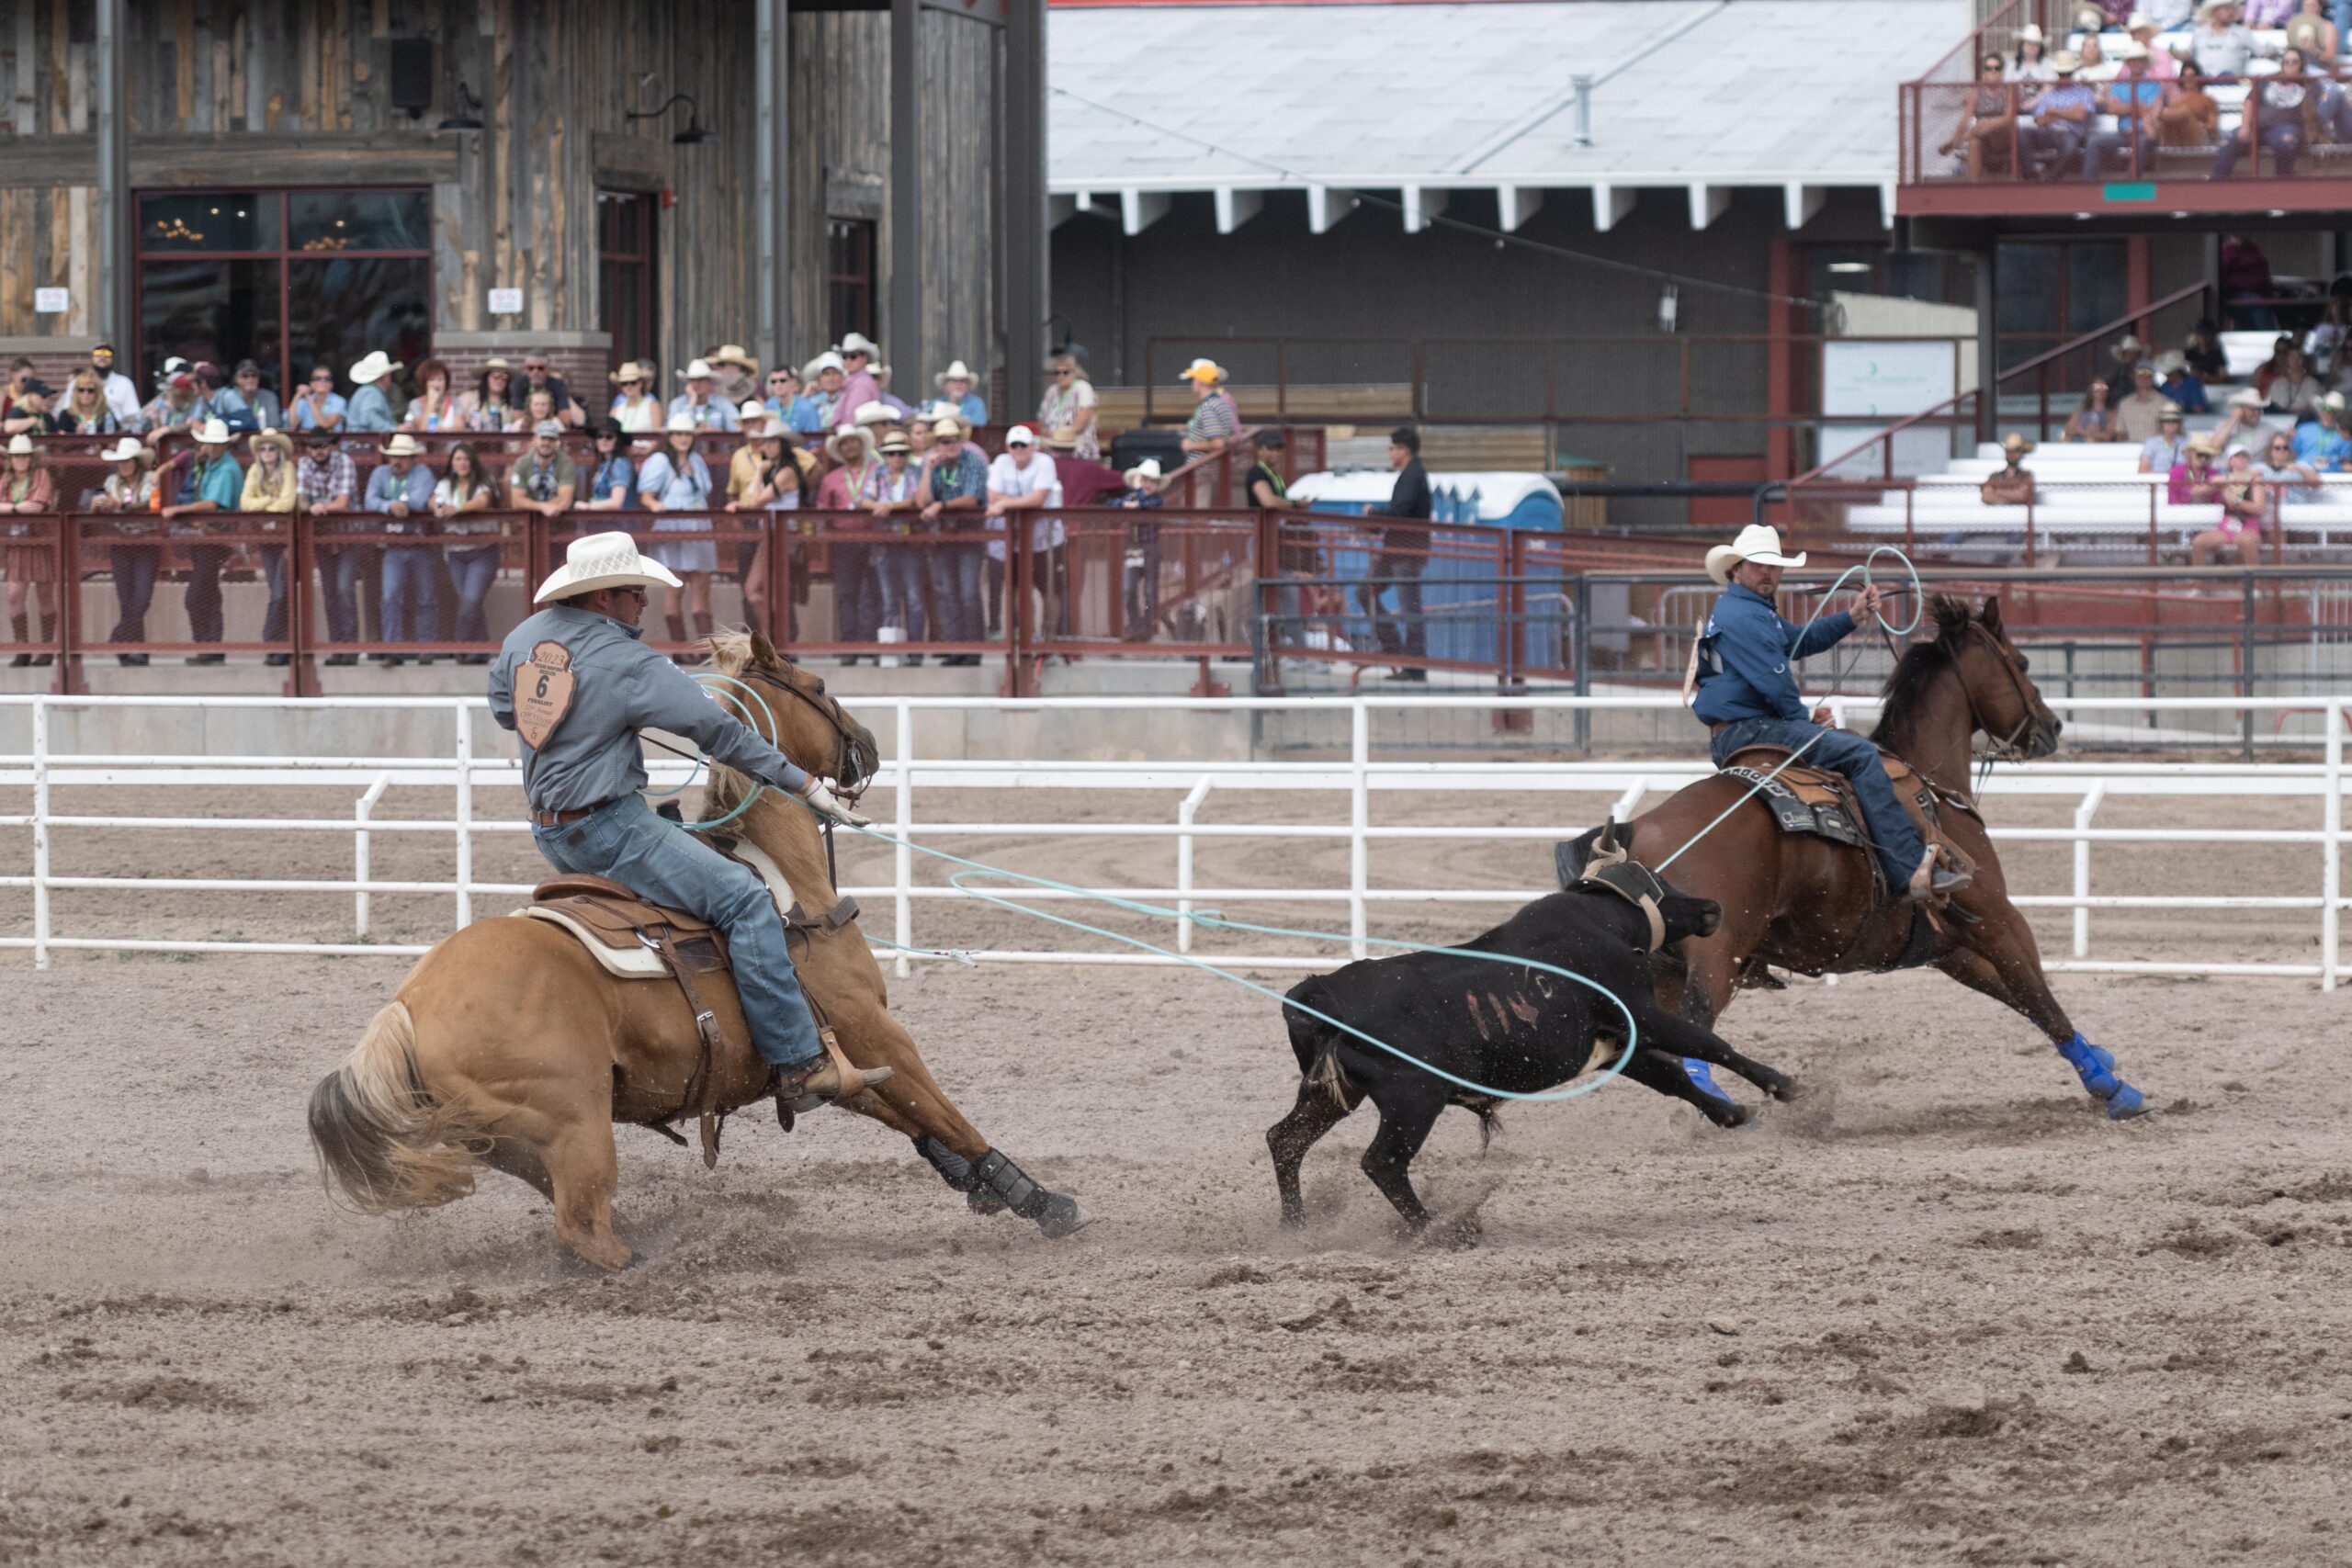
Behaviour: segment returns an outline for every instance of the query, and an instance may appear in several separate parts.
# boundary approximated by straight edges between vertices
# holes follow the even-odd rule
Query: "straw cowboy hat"
[[[896,423],[897,412],[891,406],[877,400],[863,402],[854,412],[851,423],[854,425],[862,428]]]
[[[153,458],[153,451],[141,443],[136,436],[125,435],[115,446],[100,455],[105,462],[115,463],[129,460],[139,460],[144,465],[152,465]]]
[[[10,438],[6,450],[7,456],[32,455],[36,449],[29,434],[20,433]]]
[[[713,378],[714,373],[708,361],[700,357],[691,360],[684,369],[675,373],[682,378],[689,380],[696,378]]]
[[[608,374],[608,381],[616,385],[629,380],[650,382],[656,378],[656,371],[651,366],[632,360]]]
[[[879,358],[881,351],[879,345],[860,333],[853,332],[845,334],[836,351],[844,357],[853,354],[864,354],[871,360]]]
[[[406,367],[404,363],[390,359],[381,350],[370,353],[350,367],[349,379],[356,385],[367,385]]]
[[[424,453],[424,448],[412,434],[403,432],[395,434],[381,449],[381,453],[385,457],[422,457]]]
[[[932,420],[934,439],[961,438],[967,433],[959,416],[942,412]]]
[[[1161,466],[1156,458],[1147,458],[1136,466],[1125,470],[1122,475],[1123,480],[1129,488],[1138,488],[1141,484],[1160,479],[1163,476]]]
[[[253,434],[248,441],[249,449],[256,451],[265,446],[274,447],[280,451],[281,456],[291,458],[294,444],[290,435],[279,431],[264,431]]]
[[[2148,16],[2134,12],[2128,17],[2123,30],[2128,34],[2135,37],[2143,32],[2162,32],[2160,25]]]
[[[1180,379],[1221,384],[1227,380],[1227,372],[1215,362],[1205,358],[1196,358],[1180,376]]]
[[[2210,433],[2199,433],[2188,438],[2185,448],[2211,457],[2219,455],[2220,450],[2219,444]]]
[[[2012,432],[2005,436],[2001,444],[2004,452],[2023,454],[2030,453],[2035,449],[2035,444],[2023,436],[2021,433]]]
[[[2116,52],[2117,60],[2125,62],[2150,59],[2150,52],[2143,43],[2134,39],[2120,47]]]
[[[978,379],[964,361],[956,359],[944,370],[934,376],[934,384],[942,388],[950,380],[961,380],[968,384]]]
[[[221,419],[215,417],[207,420],[191,434],[198,444],[212,446],[227,446],[233,442],[234,436]]]
[[[2126,354],[2145,355],[2148,345],[2134,334],[2128,333],[2110,347],[2110,355],[2120,362]]]
[[[2228,400],[2228,405],[2233,407],[2247,407],[2260,410],[2267,406],[2262,394],[2249,387],[2241,389]]]
[[[707,356],[712,365],[732,364],[751,373],[756,374],[759,368],[758,364],[742,346],[729,344],[722,345]]]
[[[2184,417],[2183,411],[2177,402],[2167,400],[2159,406],[2159,422],[2180,422]]]
[[[846,461],[839,448],[844,440],[857,440],[871,446],[874,434],[869,427],[845,423],[833,431],[824,443],[826,452],[837,461]]]
[[[904,434],[893,432],[885,435],[878,445],[877,450],[881,455],[911,454],[912,448],[911,444]]]
[[[1778,529],[1766,525],[1750,525],[1743,528],[1731,545],[1715,547],[1708,551],[1705,563],[1709,576],[1717,583],[1728,582],[1734,566],[1742,560],[1765,565],[1802,568],[1808,558],[1804,551],[1792,556],[1782,553]]]
[[[2061,50],[2048,56],[2048,62],[2054,74],[2061,77],[2071,76],[2080,70],[2080,59],[2074,51]]]
[[[568,545],[565,563],[548,577],[533,596],[536,604],[609,587],[633,585],[681,587],[681,581],[661,562],[640,556],[631,535],[617,531],[582,536]]]
[[[824,370],[845,370],[845,363],[838,353],[828,351],[814,357],[802,368],[802,378],[804,382],[814,382]]]

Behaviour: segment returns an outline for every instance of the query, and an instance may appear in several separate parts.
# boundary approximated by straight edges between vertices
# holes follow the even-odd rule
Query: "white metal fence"
[[[1384,710],[1672,708],[1671,696],[1366,696],[1304,698],[856,698],[853,707],[894,743],[876,782],[894,791],[890,832],[901,840],[1142,837],[1172,840],[1169,884],[1088,889],[1192,908],[1256,903],[1344,905],[1352,953],[1363,956],[1374,904],[1521,904],[1549,886],[1424,887],[1374,886],[1373,848],[1395,840],[1555,840],[1584,825],[1374,825],[1372,796],[1387,793],[1609,795],[1623,817],[1648,793],[1677,788],[1706,772],[1703,760],[1553,761],[1374,761],[1374,722]],[[30,891],[32,934],[0,937],[0,948],[29,949],[40,968],[55,949],[415,955],[414,945],[73,936],[56,930],[51,896],[63,890],[349,893],[355,936],[368,936],[371,894],[447,895],[456,927],[473,919],[476,895],[523,895],[529,886],[475,880],[474,838],[528,830],[522,820],[477,818],[475,790],[521,783],[514,761],[474,754],[478,698],[0,697],[0,709],[29,707],[30,752],[0,756],[0,788],[30,789],[30,811],[0,817],[0,829],[30,829],[30,867],[0,876],[0,886]],[[2310,712],[2324,719],[2320,762],[2045,762],[1998,769],[1991,796],[2056,795],[2076,801],[2071,827],[1995,827],[1996,841],[2071,844],[2072,890],[2015,899],[2022,907],[2072,911],[2071,957],[2048,964],[2056,971],[2315,977],[2332,990],[2339,976],[2346,730],[2352,694],[2290,698],[2050,698],[2060,710]],[[917,713],[956,708],[1001,712],[1058,708],[1223,712],[1307,707],[1349,715],[1348,756],[1332,761],[924,761],[916,754]],[[61,753],[51,743],[56,715],[75,708],[243,707],[438,709],[450,715],[450,748],[435,757],[318,757]],[[54,868],[55,833],[69,829],[232,833],[323,832],[351,837],[353,875],[338,879],[72,875]],[[2088,956],[2094,910],[2312,910],[2318,928],[2317,962],[2097,960]],[[2183,889],[2151,895],[2092,895],[2092,852],[2101,843],[2307,846],[2314,850],[2311,891],[2279,894],[2211,893],[2186,886],[2210,856],[2181,856]],[[58,788],[156,786],[351,786],[358,789],[349,818],[62,815],[52,808]],[[926,820],[918,809],[927,793],[944,788],[1183,793],[1169,821]],[[1344,887],[1202,887],[1193,877],[1197,844],[1208,839],[1345,841],[1350,858]],[[2098,827],[2102,806],[2128,795],[2226,803],[2252,796],[2319,798],[2319,829],[2189,826]],[[1320,791],[1346,796],[1345,821],[1300,823],[1203,822],[1200,813],[1218,791]],[[903,840],[892,849],[890,883],[844,888],[864,898],[890,900],[890,934],[902,948],[921,945],[916,903],[972,896],[916,876],[915,852]],[[446,837],[453,852],[449,880],[392,881],[371,874],[371,846],[386,832]],[[1173,963],[1172,957],[1120,950],[983,949],[967,956],[1001,962]],[[373,811],[393,786],[447,789],[453,810],[446,819],[383,819]],[[1254,967],[1328,968],[1333,957],[1219,953],[1218,962]],[[1026,889],[1023,902],[1083,901],[1085,892]],[[652,764],[657,785],[683,781],[684,762]],[[1170,944],[1190,952],[1195,927],[1175,920]],[[1869,699],[1828,698],[1834,709],[1869,712]]]

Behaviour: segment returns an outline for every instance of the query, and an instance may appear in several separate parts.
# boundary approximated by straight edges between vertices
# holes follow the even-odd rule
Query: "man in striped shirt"
[[[1182,441],[1182,450],[1195,457],[1213,456],[1225,452],[1238,435],[1240,426],[1238,409],[1230,394],[1224,389],[1227,373],[1212,360],[1195,359],[1182,377],[1192,382],[1197,404]]]

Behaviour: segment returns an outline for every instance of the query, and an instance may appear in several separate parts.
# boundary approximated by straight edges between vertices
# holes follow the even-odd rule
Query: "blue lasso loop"
[[[772,736],[779,732],[774,712],[753,687],[737,678],[716,671],[696,671],[690,677],[707,687],[716,684],[732,687],[744,694],[767,719],[767,734]],[[769,786],[763,783],[753,780],[744,798],[732,809],[718,818],[682,824],[688,832],[707,834],[742,816]],[[689,779],[673,790],[648,794],[654,798],[681,793],[693,783],[695,775],[690,772]],[[707,759],[698,755],[695,765],[698,771]]]

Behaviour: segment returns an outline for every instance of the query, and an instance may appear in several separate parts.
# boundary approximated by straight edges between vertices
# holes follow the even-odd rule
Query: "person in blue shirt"
[[[2300,424],[2292,435],[2295,459],[2322,473],[2352,470],[2352,434],[2346,430],[2346,400],[2342,392],[2331,391],[2320,400],[2317,422]]]
[[[216,519],[207,514],[237,513],[243,502],[243,470],[230,452],[235,437],[221,419],[211,417],[194,428],[195,454],[170,503],[162,509],[170,536],[191,539],[235,528],[234,517]],[[214,544],[187,545],[189,570],[184,602],[193,643],[220,643],[223,628],[220,576],[232,547]],[[207,651],[190,655],[187,661],[193,665],[223,663],[223,654]],[[182,521],[202,516],[204,522]]]
[[[2154,116],[2168,99],[2167,84],[2150,74],[2150,54],[2145,46],[2134,41],[2121,49],[2122,74],[2105,85],[2097,95],[2096,107],[2101,113],[2117,117],[2116,130],[2090,131],[2084,141],[2082,178],[2100,180],[2110,153],[2121,152],[2124,172],[2135,175],[2154,173],[2156,135]]]
[[[1694,713],[1712,727],[1711,753],[1718,769],[1751,745],[1781,746],[1800,753],[1799,761],[1841,773],[1852,783],[1871,837],[1878,849],[1889,887],[1923,901],[1968,885],[1967,872],[1936,866],[1918,831],[1896,799],[1873,743],[1851,732],[1827,727],[1827,709],[1806,712],[1791,664],[1833,647],[1857,629],[1856,614],[1877,615],[1881,595],[1873,583],[1859,594],[1854,612],[1822,615],[1803,629],[1780,615],[1773,602],[1784,568],[1804,566],[1805,554],[1783,555],[1777,529],[1752,524],[1731,545],[1709,550],[1708,575],[1725,587],[1700,636],[1693,658]]]
[[[2059,82],[2037,101],[2031,122],[2019,130],[2020,157],[2029,171],[2045,178],[2061,178],[2083,149],[2097,107],[2092,90],[2075,80],[2081,64],[2074,53],[2062,51],[2051,57],[2050,64]]]
[[[383,530],[402,539],[385,547],[381,565],[380,625],[386,643],[408,642],[412,603],[416,641],[434,641],[438,624],[438,600],[433,547],[422,539],[432,529],[431,502],[435,483],[434,472],[417,461],[424,448],[406,432],[396,434],[383,449],[386,462],[370,472],[363,509],[385,518]],[[387,668],[402,662],[401,656],[387,652],[377,657]],[[419,664],[433,663],[431,654],[419,656]]]
[[[345,428],[353,433],[390,433],[398,423],[390,399],[389,390],[392,375],[403,367],[377,350],[351,367],[350,378],[356,389],[348,402]]]
[[[2175,350],[2159,357],[2155,365],[2161,378],[2157,389],[2186,413],[2200,413],[2210,412],[2210,401],[2204,383],[2192,372],[2185,354]]]
[[[288,422],[291,428],[305,432],[315,429],[335,431],[344,425],[347,412],[346,400],[334,392],[333,372],[327,366],[314,367],[306,384],[294,397],[288,412]]]
[[[934,378],[943,400],[952,407],[967,429],[977,428],[988,424],[988,412],[985,401],[974,389],[975,377],[964,362],[958,358]]]

